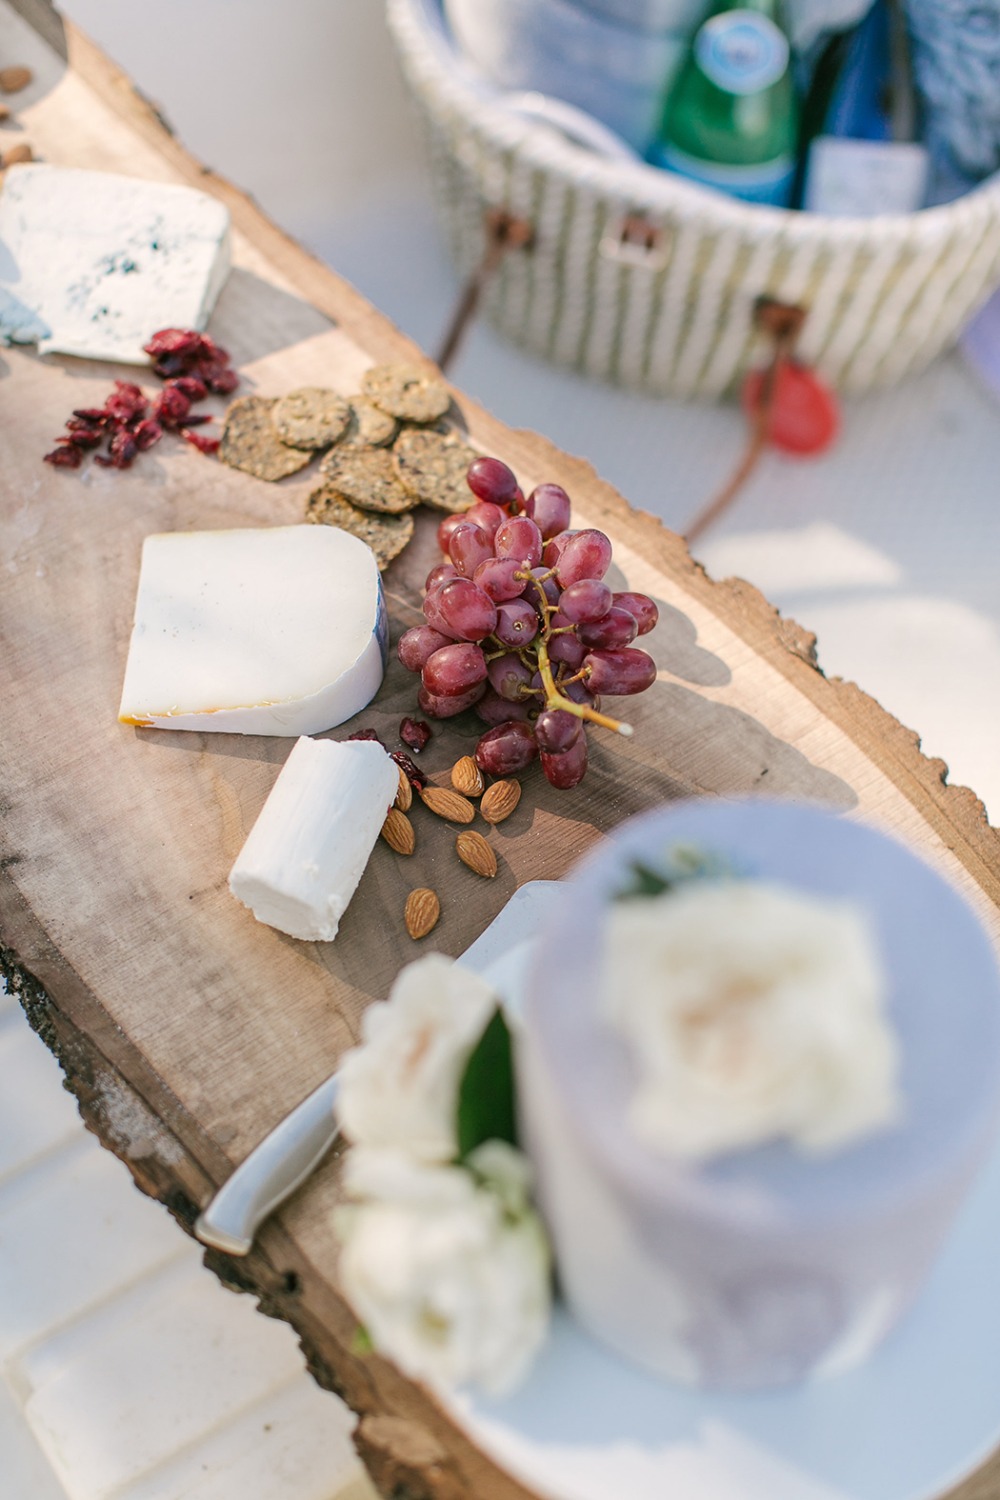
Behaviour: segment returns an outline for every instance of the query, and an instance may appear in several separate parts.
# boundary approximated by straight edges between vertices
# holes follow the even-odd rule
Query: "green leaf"
[[[614,895],[615,900],[658,896],[674,889],[678,886],[696,880],[733,878],[737,872],[726,859],[713,853],[703,851],[691,845],[678,844],[666,851],[664,869],[654,869],[638,860],[630,861],[630,881]]]
[[[459,1086],[457,1127],[459,1154],[462,1159],[486,1140],[498,1139],[517,1145],[511,1036],[502,1012],[498,1007],[469,1058]]]
[[[631,861],[630,866],[631,878],[629,884],[616,893],[615,899],[619,900],[660,895],[671,889],[675,882],[663,874],[657,872],[638,861]]]

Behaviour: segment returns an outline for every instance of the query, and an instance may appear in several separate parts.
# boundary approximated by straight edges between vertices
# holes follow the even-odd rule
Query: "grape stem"
[[[630,724],[616,720],[584,704],[579,704],[561,694],[554,679],[545,641],[541,640],[537,645],[538,666],[546,696],[546,707],[568,712],[583,720],[594,723],[626,737],[632,736],[633,729]]]
[[[543,613],[543,637],[537,643],[536,651],[539,672],[541,676],[547,708],[564,710],[583,720],[595,723],[625,737],[631,736],[633,732],[632,726],[602,714],[588,705],[579,704],[561,694],[553,675],[546,642],[554,632],[549,627],[550,614],[555,613],[555,607],[550,605],[540,580],[529,573],[525,577],[536,588]],[[581,672],[578,676],[583,677],[587,673]]]
[[[528,648],[505,647],[499,651],[484,654],[486,662],[490,662],[508,654],[514,654],[529,668],[535,664],[525,658],[532,649],[536,651],[537,667],[542,679],[543,688],[531,688],[524,684],[519,687],[518,696],[522,701],[529,696],[544,697],[546,708],[561,710],[627,737],[632,735],[633,729],[630,724],[616,720],[584,704],[578,704],[562,694],[553,674],[546,643],[552,636],[572,632],[575,627],[569,626],[552,629],[549,622],[556,609],[547,599],[542,583],[555,574],[552,569],[543,579],[539,579],[529,572],[514,575],[533,585],[538,595],[542,616],[542,637]],[[565,682],[585,680],[588,675],[587,669],[582,669]]]

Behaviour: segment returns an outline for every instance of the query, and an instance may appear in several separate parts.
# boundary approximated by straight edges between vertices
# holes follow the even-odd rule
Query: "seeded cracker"
[[[280,441],[273,425],[272,414],[277,400],[247,395],[233,401],[226,413],[224,429],[218,455],[227,464],[264,480],[277,481],[304,468],[312,459],[311,453],[286,446]]]
[[[308,450],[326,449],[340,440],[348,430],[351,420],[351,408],[342,396],[331,390],[313,387],[295,389],[277,401],[273,414],[274,427],[281,441],[293,447]]]
[[[409,429],[400,434],[393,450],[393,460],[402,483],[411,494],[434,508],[451,513],[462,513],[471,506],[475,499],[466,482],[466,475],[470,465],[480,454],[457,435]]]
[[[344,440],[345,445],[358,446],[386,447],[391,445],[398,429],[398,423],[396,418],[381,410],[366,396],[357,395],[348,397],[352,416],[350,428]]]
[[[391,364],[370,368],[362,379],[362,390],[381,410],[403,420],[419,423],[433,422],[445,415],[451,403],[449,392],[442,382],[418,367],[402,364]]]
[[[397,516],[377,515],[360,510],[345,500],[330,485],[322,485],[309,496],[306,517],[308,521],[332,525],[349,532],[367,544],[375,555],[379,570],[383,571],[393,559],[401,553],[413,536],[414,522],[411,514]]]
[[[384,449],[353,447],[334,447],[320,464],[320,473],[344,498],[362,509],[388,514],[398,514],[412,509],[418,502],[418,498],[404,487],[394,467],[390,453]]]

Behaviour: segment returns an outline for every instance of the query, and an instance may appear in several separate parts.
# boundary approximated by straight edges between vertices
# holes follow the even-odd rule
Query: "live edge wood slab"
[[[633,811],[682,794],[718,795],[756,789],[812,797],[879,823],[909,841],[961,885],[1000,938],[1000,842],[973,793],[945,785],[945,767],[920,755],[918,740],[853,685],[826,680],[814,665],[813,639],[742,581],[711,582],[675,536],[629,506],[587,467],[532,433],[510,431],[456,392],[476,444],[510,462],[526,487],[554,478],[572,493],[578,518],[613,535],[618,576],[658,599],[663,616],[651,644],[662,671],[652,691],[622,705],[636,732],[630,742],[595,733],[592,767],[583,789],[559,794],[531,772],[518,811],[490,836],[501,865],[495,881],[476,880],[454,857],[454,829],[417,809],[417,853],[406,861],[379,845],[334,945],[304,945],[256,924],[226,891],[227,873],[291,745],[287,740],[133,730],[115,721],[143,536],[154,531],[294,523],[302,518],[310,474],[273,486],[234,472],[175,442],[161,444],[130,471],[55,472],[40,461],[72,407],[99,403],[120,368],[9,350],[0,357],[1,469],[0,704],[0,933],[2,969],[37,1031],[59,1058],[88,1125],[189,1232],[199,1209],[259,1139],[336,1066],[370,1000],[384,997],[398,968],[418,953],[402,927],[403,901],[415,885],[437,889],[444,909],[433,945],[456,954],[475,938],[520,883],[559,876],[600,835]],[[423,357],[360,296],[281,233],[246,197],[190,159],[123,75],[67,24],[68,64],[57,19],[37,0],[0,3],[0,50],[35,70],[36,83],[15,101],[25,134],[41,159],[196,185],[228,202],[235,226],[236,264],[211,328],[235,356],[247,389],[275,395],[307,381],[351,391],[371,361]],[[528,1494],[467,1441],[424,1391],[352,1343],[357,1323],[338,1293],[330,1220],[338,1173],[332,1161],[267,1225],[246,1261],[207,1254],[215,1274],[296,1327],[315,1377],[360,1413],[357,1444],[383,1494],[414,1500],[508,1500]],[[419,585],[434,553],[434,518],[422,513],[415,542],[384,577],[395,636],[419,618]],[[337,732],[372,724],[393,744],[400,716],[413,708],[414,680],[394,665],[374,707]],[[440,728],[423,762],[439,774],[472,745],[473,726]],[[996,1459],[955,1494],[980,1500],[1000,1490]]]

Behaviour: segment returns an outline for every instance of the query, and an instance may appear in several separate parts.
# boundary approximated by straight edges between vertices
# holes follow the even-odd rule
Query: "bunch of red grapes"
[[[614,593],[603,580],[611,561],[611,542],[599,529],[570,530],[570,498],[560,485],[545,482],[524,498],[513,472],[498,459],[483,457],[472,463],[466,479],[476,499],[469,510],[441,521],[437,535],[445,560],[428,574],[423,610],[427,624],[408,630],[398,642],[398,657],[406,669],[420,673],[419,706],[427,716],[446,719],[472,707],[489,727],[476,744],[475,760],[484,773],[501,777],[524,770],[538,755],[546,778],[556,789],[574,788],[585,775],[588,757],[586,725],[591,722],[626,735],[632,728],[600,712],[601,695],[629,695],[645,691],[657,677],[653,658],[631,643],[654,628],[659,613],[652,599],[635,592]]]

